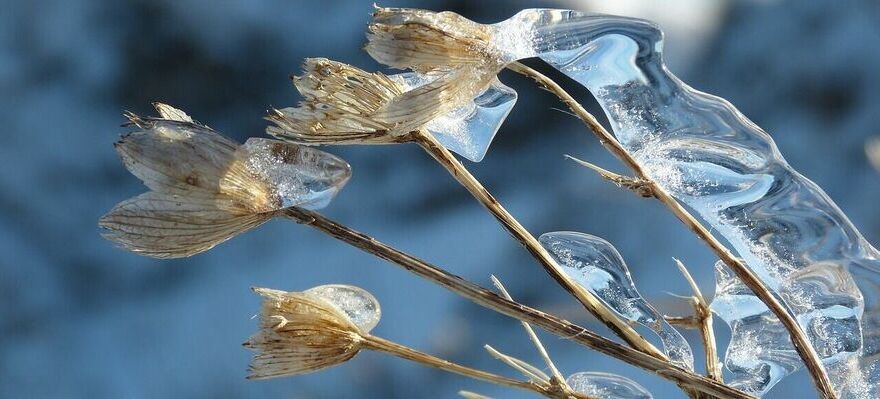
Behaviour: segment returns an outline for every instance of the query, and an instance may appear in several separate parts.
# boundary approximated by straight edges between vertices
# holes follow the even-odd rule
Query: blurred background
[[[287,78],[307,56],[324,56],[372,69],[381,68],[361,50],[372,1],[72,1],[16,0],[0,5],[0,161],[0,292],[0,398],[233,398],[256,397],[313,398],[453,398],[461,388],[500,398],[525,398],[524,394],[448,375],[369,352],[346,364],[315,375],[258,382],[244,380],[250,353],[239,345],[255,330],[258,302],[251,285],[297,291],[325,283],[356,284],[376,294],[385,314],[375,334],[466,364],[512,375],[480,349],[486,342],[514,356],[540,362],[519,325],[307,228],[277,220],[194,258],[161,262],[118,250],[100,237],[96,220],[116,203],[146,190],[122,165],[111,146],[121,132],[122,110],[151,115],[150,101],[168,102],[236,139],[262,135],[266,108],[293,105],[298,99]],[[479,22],[496,22],[526,7],[568,8],[651,18],[667,32],[666,57],[671,70],[695,88],[727,98],[772,135],[790,164],[823,187],[873,244],[880,242],[880,176],[865,157],[864,142],[880,133],[880,4],[876,0],[827,2],[811,1],[443,1],[382,1],[382,5],[456,11]],[[712,257],[664,208],[610,185],[561,157],[567,152],[615,170],[621,170],[574,118],[562,112],[555,98],[519,77],[505,72],[501,80],[518,90],[520,99],[485,160],[472,170],[534,234],[556,230],[576,230],[599,235],[613,242],[627,260],[639,289],[665,314],[687,314],[690,305],[670,294],[690,294],[670,259],[674,255],[687,263],[708,296],[713,292]],[[329,148],[352,163],[354,178],[326,212],[331,217],[487,286],[489,273],[501,277],[514,297],[610,335],[570,299],[463,189],[414,145]],[[551,336],[542,336],[563,372],[608,371],[635,378],[658,398],[683,397],[673,384]],[[768,397],[814,397],[803,372],[781,382]],[[562,80],[599,115],[589,94]],[[722,352],[729,334],[722,322],[716,322]],[[685,331],[701,364],[698,335]]]

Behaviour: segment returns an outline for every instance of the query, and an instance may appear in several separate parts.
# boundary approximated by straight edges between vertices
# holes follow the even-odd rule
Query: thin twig
[[[467,169],[463,164],[429,133],[423,131],[415,135],[414,140],[440,164],[490,212],[520,244],[524,246],[554,279],[571,294],[589,311],[631,346],[660,359],[667,359],[666,355],[655,347],[590,292],[572,279],[563,271],[550,254],[531,233],[526,230],[482,185]]]
[[[565,158],[572,160],[598,173],[603,178],[615,184],[620,187],[626,188],[633,191],[642,197],[649,198],[654,196],[651,184],[644,180],[618,174],[607,170],[589,162],[576,158],[570,155],[564,155]]]
[[[557,380],[559,384],[565,384],[565,379],[559,371],[552,360],[532,327],[527,322],[521,322],[527,334],[544,362],[550,371],[552,376]],[[490,278],[494,285],[498,290],[502,297],[512,301],[513,299],[499,279],[495,276],[491,274]]]
[[[788,332],[796,350],[803,361],[822,397],[828,399],[838,398],[818,355],[801,327],[796,320],[763,282],[742,260],[738,258],[661,186],[651,179],[640,164],[636,160],[620,143],[614,136],[601,126],[594,116],[587,111],[568,93],[551,79],[537,71],[520,63],[511,63],[508,68],[533,79],[541,86],[557,95],[590,129],[597,137],[602,145],[632,170],[635,177],[649,182],[655,198],[665,205],[674,215],[703,241],[740,279],[776,315]]]
[[[462,390],[458,392],[459,395],[466,399],[492,399],[490,397],[472,392],[464,390]]]
[[[497,375],[468,367],[443,359],[433,356],[376,336],[368,335],[363,337],[363,345],[372,350],[388,353],[401,358],[446,371],[499,385],[520,389],[532,391],[550,398],[556,398],[550,392],[547,386],[538,383],[521,381]]]
[[[673,258],[677,266],[693,290],[692,304],[694,308],[695,314],[694,318],[698,321],[697,327],[700,332],[705,354],[707,376],[719,382],[723,382],[723,374],[720,361],[718,355],[713,326],[713,318],[710,310],[709,305],[698,286],[686,267],[679,259]]]
[[[499,351],[490,345],[486,344],[484,348],[492,357],[504,363],[508,366],[522,374],[531,381],[547,381],[550,377],[545,374],[541,371],[526,362],[511,356],[505,354]]]
[[[568,321],[516,302],[505,299],[492,292],[411,255],[393,248],[371,237],[328,219],[318,213],[294,207],[281,210],[278,216],[283,216],[301,224],[307,225],[330,236],[389,262],[451,291],[479,305],[510,317],[535,325],[549,332],[658,375],[676,383],[720,398],[733,399],[754,399],[754,397],[738,390],[676,366],[669,362],[613,341]]]

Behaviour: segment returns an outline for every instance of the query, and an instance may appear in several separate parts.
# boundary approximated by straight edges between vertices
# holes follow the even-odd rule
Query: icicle
[[[640,324],[650,329],[660,337],[664,347],[664,351],[675,364],[693,371],[693,356],[690,346],[680,333],[667,323],[661,314],[654,309],[638,292],[622,257],[610,243],[599,237],[575,232],[553,232],[544,234],[539,238],[540,242],[554,257],[568,275],[595,295],[623,318]]]

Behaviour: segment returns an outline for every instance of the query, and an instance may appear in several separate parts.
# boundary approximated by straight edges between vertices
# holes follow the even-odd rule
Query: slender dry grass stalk
[[[507,67],[511,70],[533,79],[542,87],[558,96],[588,127],[596,136],[604,147],[631,169],[635,176],[635,180],[644,182],[651,195],[663,204],[702,241],[708,246],[719,259],[733,271],[778,318],[789,333],[794,346],[814,381],[822,397],[832,399],[837,397],[827,373],[817,353],[797,321],[759,278],[741,259],[737,257],[660,185],[654,182],[632,155],[591,114],[560,86],[548,77],[535,70],[515,61]]]
[[[414,274],[437,284],[479,305],[524,322],[540,327],[549,332],[658,375],[680,385],[718,398],[733,399],[754,399],[754,397],[738,390],[674,365],[667,360],[658,358],[600,336],[589,330],[568,321],[516,302],[505,299],[492,292],[415,257],[380,242],[374,238],[328,219],[318,213],[299,208],[294,207],[283,210],[282,215],[298,223],[312,227],[330,236],[398,266]]]
[[[705,357],[707,376],[719,382],[723,382],[723,374],[718,354],[713,325],[713,317],[708,302],[703,295],[698,285],[689,272],[686,266],[678,259],[673,260],[689,284],[694,294],[691,298],[691,302],[694,309],[694,315],[695,327],[700,333],[705,353]]]
[[[405,346],[375,336],[367,335],[364,341],[364,346],[372,350],[383,352],[424,365],[457,374],[503,386],[531,391],[546,397],[564,399],[558,396],[545,384],[521,381],[470,368],[414,350]],[[576,398],[585,399],[591,399],[579,394]]]
[[[552,377],[556,379],[559,384],[565,384],[565,379],[554,363],[532,327],[527,322],[521,322],[521,323],[530,339],[548,368],[551,371]],[[504,286],[494,275],[490,276],[490,277],[494,285],[505,299],[513,301],[513,299]]]

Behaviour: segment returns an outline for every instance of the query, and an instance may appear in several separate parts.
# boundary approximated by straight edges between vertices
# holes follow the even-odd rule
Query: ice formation
[[[379,303],[373,295],[361,288],[348,285],[331,284],[314,287],[304,291],[304,293],[316,296],[330,303],[339,310],[343,312],[354,324],[358,326],[363,333],[368,333],[378,324],[381,317],[381,309]]]
[[[269,139],[251,138],[238,149],[237,154],[254,174],[266,180],[273,189],[280,208],[297,206],[308,209],[319,209],[327,206],[352,175],[350,166],[342,159],[318,149]]]
[[[693,356],[691,348],[682,335],[664,320],[663,316],[646,301],[637,290],[623,258],[611,244],[602,238],[577,232],[553,232],[544,234],[539,238],[540,242],[553,256],[567,274],[582,286],[586,288],[624,319],[638,323],[652,330],[662,341],[666,355],[676,364],[693,371]]]
[[[570,375],[566,381],[569,386],[574,390],[592,397],[607,399],[652,399],[652,395],[643,387],[634,381],[618,375],[600,372],[580,372]]]
[[[666,69],[662,59],[663,35],[659,28],[648,21],[564,10],[529,9],[491,27],[495,38],[488,45],[501,52],[505,61],[537,56],[593,92],[607,115],[617,138],[645,166],[649,176],[697,214],[733,248],[791,310],[822,357],[842,397],[878,397],[879,387],[870,361],[880,352],[879,253],[863,237],[822,189],[790,167],[779,152],[771,137],[725,100],[690,88]],[[768,359],[785,351],[790,344],[781,339],[763,337],[776,335],[776,323],[761,303],[757,303],[743,295],[738,296],[749,309],[744,310],[731,306],[715,306],[716,311],[733,326],[733,338],[725,363],[739,377],[735,382],[762,394],[801,363],[797,361],[779,363]],[[745,366],[737,360],[751,356],[755,359],[750,368],[767,371],[758,383],[736,369]],[[762,347],[749,346],[757,339]]]
[[[502,123],[513,107],[517,99],[517,92],[495,79],[488,88],[473,99],[473,101],[429,122],[426,127],[444,147],[474,162],[480,162],[486,154],[490,145]],[[391,76],[407,90],[411,90],[430,82],[433,80],[425,75],[412,72],[408,72]]]

